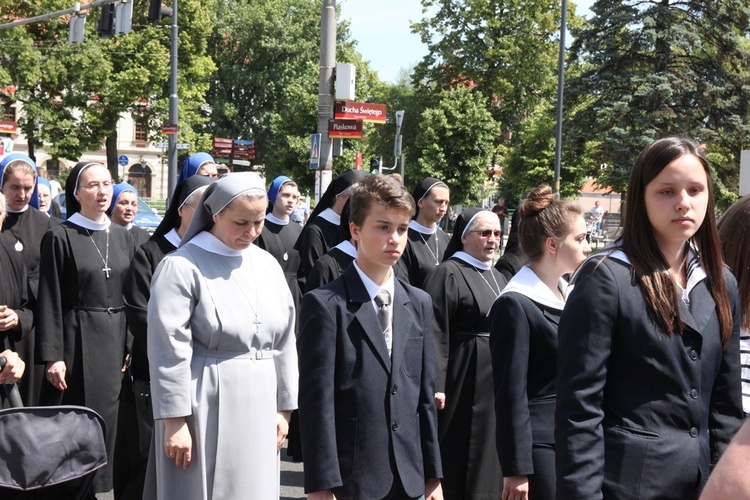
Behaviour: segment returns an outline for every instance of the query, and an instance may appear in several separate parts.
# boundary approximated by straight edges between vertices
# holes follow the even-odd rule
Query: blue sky
[[[410,22],[416,22],[423,17],[420,0],[380,0],[376,2],[369,0],[340,0],[339,19],[346,19],[350,21],[352,38],[358,41],[358,50],[371,64],[372,69],[376,70],[382,80],[394,83],[401,68],[408,68],[419,62],[426,53],[426,49],[417,35],[411,33]],[[595,0],[580,0],[576,2],[577,10],[585,15],[590,14],[589,8]]]

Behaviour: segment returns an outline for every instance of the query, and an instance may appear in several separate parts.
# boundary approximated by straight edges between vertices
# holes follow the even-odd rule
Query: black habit
[[[450,240],[448,236],[442,229],[438,228],[436,232],[432,234],[425,234],[410,226],[408,233],[408,241],[403,254],[397,265],[406,275],[410,284],[415,287],[422,288],[424,281],[428,274],[434,270],[443,260],[444,252]]]
[[[298,270],[300,266],[300,253],[294,246],[302,231],[302,227],[295,223],[291,222],[281,225],[266,219],[263,230],[253,243],[273,255],[282,268],[294,302],[295,310],[298,314],[302,294],[297,277]],[[299,319],[297,316],[297,325]]]
[[[495,428],[495,418],[492,370],[487,313],[507,281],[496,269],[482,270],[454,256],[439,265],[424,281],[424,290],[432,297],[435,316],[436,392],[446,393],[446,407],[438,413],[438,425],[444,472],[443,489],[446,499],[498,499],[502,491],[502,474],[491,430]]]
[[[117,425],[118,396],[121,388],[122,368],[126,350],[126,321],[122,294],[124,277],[134,254],[134,243],[127,230],[115,224],[110,225],[109,230],[90,230],[67,221],[47,232],[42,243],[38,307],[37,312],[37,362],[65,361],[67,390],[60,392],[44,379],[40,398],[42,404],[68,404],[86,406],[95,410],[104,418],[107,428],[106,442],[109,464],[98,472],[94,484],[95,492],[109,491],[112,487],[112,463]],[[106,253],[108,233],[109,237],[109,255],[107,260]]]
[[[299,252],[300,262],[298,273],[299,284],[301,289],[306,289],[305,281],[307,277],[310,273],[316,261],[330,250],[336,243],[339,230],[339,226],[321,217],[317,217],[306,225],[295,245]]]

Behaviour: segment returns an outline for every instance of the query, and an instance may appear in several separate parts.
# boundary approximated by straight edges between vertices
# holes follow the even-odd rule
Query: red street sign
[[[178,133],[178,125],[176,124],[166,124],[162,126],[162,134],[169,135],[174,135]]]
[[[213,143],[214,147],[231,147],[232,142],[233,144],[233,140],[228,138],[220,138],[216,137],[213,139]],[[230,145],[230,146],[217,146],[220,144],[226,144]]]
[[[348,120],[334,119],[329,121],[329,138],[361,138],[363,133],[363,120]]]
[[[386,105],[370,103],[361,103],[348,101],[344,102],[338,102],[334,104],[334,119],[359,120],[378,123],[386,123]]]
[[[17,124],[15,121],[0,121],[0,132],[5,133],[18,133]]]

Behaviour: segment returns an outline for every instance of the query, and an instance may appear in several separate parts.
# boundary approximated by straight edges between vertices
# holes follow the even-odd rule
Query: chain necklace
[[[255,326],[256,332],[256,336],[259,336],[259,326],[263,323],[259,318],[258,312],[259,308],[259,292],[257,284],[257,275],[254,269],[254,262],[252,256],[248,253],[247,258],[250,260],[256,293],[255,302],[255,308],[246,293],[243,286],[236,278],[229,269],[223,259],[219,258],[222,264],[229,274],[234,282],[236,283],[251,309],[254,315],[253,323]]]
[[[479,274],[483,281],[485,282],[492,292],[496,299],[500,296],[501,289],[491,269],[489,271],[492,277],[496,287],[497,291],[492,287],[488,280],[484,277],[482,272],[481,272],[474,266],[475,271]]]
[[[109,238],[110,228],[105,228],[106,236],[106,259],[102,254],[99,249],[92,237],[93,232],[89,229],[87,229],[89,238],[97,251],[104,265],[101,271],[105,273],[106,279],[110,279],[110,272],[112,269],[108,266],[109,254]]]
[[[427,241],[424,237],[421,232],[417,231],[425,245],[428,250],[434,259],[436,265],[440,265],[440,262],[437,255],[439,255],[439,239],[437,233],[435,233],[436,239],[436,250],[433,254],[433,252],[429,245]]]
[[[21,252],[25,249],[23,243],[20,238],[16,233],[13,228],[8,228],[11,233],[16,239],[17,240],[14,246],[14,249],[19,252]]]

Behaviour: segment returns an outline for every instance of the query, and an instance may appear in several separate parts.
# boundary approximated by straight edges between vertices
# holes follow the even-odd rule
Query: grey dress
[[[271,255],[254,245],[240,253],[225,246],[211,234],[204,232],[164,259],[154,274],[148,310],[148,348],[155,427],[143,498],[214,499],[237,498],[279,498],[278,454],[276,450],[276,411],[296,409],[298,376],[294,329],[294,305],[281,268]],[[164,453],[164,418],[185,416],[192,438],[192,461],[186,471],[178,467]]]

